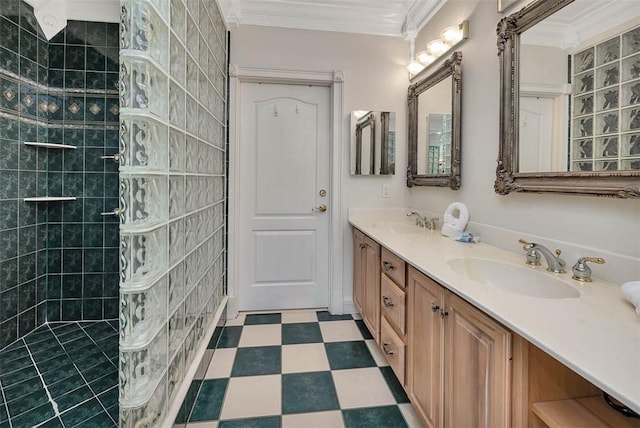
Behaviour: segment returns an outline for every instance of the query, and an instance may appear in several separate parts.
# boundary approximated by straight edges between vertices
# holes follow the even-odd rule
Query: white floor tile
[[[398,406],[407,423],[410,428],[421,428],[422,424],[418,416],[411,403],[405,403]]]
[[[314,343],[310,344],[282,345],[282,373],[294,373],[320,371],[330,370],[330,368],[326,354],[325,348],[323,343]]]
[[[319,322],[324,342],[335,342],[344,341],[363,340],[363,337],[354,321],[350,320],[343,321],[335,321]]]
[[[216,349],[210,364],[205,375],[205,379],[225,378],[230,377],[237,348],[219,348],[221,349]]]
[[[378,367],[388,366],[389,364],[387,360],[382,352],[379,347],[374,340],[370,339],[365,341],[367,346],[373,357]]]
[[[189,423],[186,428],[217,428],[218,426],[218,422],[216,421],[207,421],[209,422]]]
[[[281,345],[281,324],[265,324],[263,325],[251,325],[243,327],[239,343],[239,347],[247,347],[266,346]]]
[[[333,371],[332,373],[341,409],[368,407],[395,404],[395,400],[388,387],[378,367],[370,368],[342,370]]]
[[[302,310],[298,311],[296,310],[294,311],[283,311],[281,314],[283,324],[293,323],[318,322],[316,311],[314,310]]]
[[[246,313],[239,313],[237,317],[235,319],[231,320],[227,320],[226,319],[225,326],[241,326],[245,323]]]
[[[220,419],[234,419],[264,416],[277,415],[281,414],[281,375],[269,375],[267,376],[243,377],[236,377],[230,379],[221,413]]]
[[[341,411],[328,411],[326,412],[308,413],[293,415],[283,415],[282,420],[282,428],[343,428],[344,426]]]

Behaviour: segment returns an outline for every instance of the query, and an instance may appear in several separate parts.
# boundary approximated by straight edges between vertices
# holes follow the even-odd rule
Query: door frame
[[[258,82],[282,84],[314,84],[330,88],[330,147],[329,224],[329,270],[328,275],[329,305],[328,310],[333,314],[343,314],[343,223],[342,182],[341,178],[343,169],[342,160],[343,134],[342,128],[343,108],[343,73],[339,71],[310,71],[229,65],[229,157],[228,218],[227,225],[228,241],[227,276],[227,319],[234,319],[239,311],[240,288],[238,283],[240,263],[238,239],[240,226],[237,216],[239,212],[239,181],[240,161],[238,154],[241,121],[240,106],[240,89],[242,83]]]

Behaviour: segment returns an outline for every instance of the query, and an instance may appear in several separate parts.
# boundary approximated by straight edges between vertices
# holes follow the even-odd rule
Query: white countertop
[[[414,223],[403,215],[386,215],[378,210],[359,210],[349,213],[349,222],[376,241],[402,258],[411,265],[497,320],[637,412],[640,412],[640,319],[633,307],[624,297],[618,284],[601,281],[595,277],[591,283],[580,283],[571,279],[569,261],[566,274],[544,273],[560,279],[581,292],[580,298],[552,299],[528,297],[476,282],[454,271],[447,263],[449,259],[465,257],[484,258],[525,266],[524,253],[516,254],[484,243],[472,244],[460,243],[441,235],[439,231],[430,231],[416,227],[415,233],[396,233],[388,227],[390,223]],[[546,267],[543,259],[543,266],[535,268],[544,272]]]

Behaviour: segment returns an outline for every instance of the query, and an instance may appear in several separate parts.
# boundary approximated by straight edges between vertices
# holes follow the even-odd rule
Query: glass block
[[[199,45],[199,33],[198,28],[195,23],[192,17],[198,15],[193,15],[191,16],[187,15],[186,41],[186,46],[188,53],[192,56],[196,63],[199,57],[198,53]]]
[[[168,162],[167,144],[168,134],[168,126],[161,123],[147,116],[130,115],[122,114],[121,119],[120,146],[120,153],[122,157],[120,164],[120,170],[166,171]]]
[[[170,16],[169,6],[170,0],[150,0],[153,5],[160,15],[165,21],[168,21]]]
[[[618,157],[619,151],[618,136],[608,136],[606,137],[602,137],[596,138],[596,151],[595,158],[601,158]]]
[[[593,70],[577,75],[575,78],[575,87],[576,95],[582,94],[593,91],[595,87],[595,83],[594,81],[595,77],[595,73]]]
[[[598,89],[612,86],[620,83],[620,66],[618,62],[617,62],[597,68],[596,73],[596,88]]]
[[[172,128],[169,135],[169,169],[173,172],[181,172],[185,170],[185,165],[186,137],[183,132]]]
[[[170,17],[171,27],[177,36],[182,42],[186,41],[186,12],[185,7],[182,0],[175,1],[170,1]]]
[[[607,89],[601,90],[596,93],[596,107],[597,111],[602,111],[619,108],[619,92],[618,87],[614,87]]]
[[[182,351],[182,346],[180,346],[180,351],[174,356],[169,365],[168,374],[168,392],[169,402],[173,401],[175,392],[178,390],[184,379],[185,374],[184,355]]]
[[[186,338],[183,345],[183,350],[185,361],[185,366],[189,367],[192,362],[194,358],[197,347],[197,339],[195,330],[192,325],[191,327],[187,329]]]
[[[585,159],[591,159],[593,156],[593,139],[582,139],[580,140],[574,140],[573,145],[573,149],[571,158],[572,160]]]
[[[167,266],[167,248],[168,242],[166,225],[149,232],[137,233],[131,233],[121,232],[121,290],[126,290],[137,287],[145,286],[166,272]]]
[[[168,67],[168,54],[167,50],[169,34],[169,28],[149,2],[142,0],[134,0],[131,4],[129,31],[127,36],[130,37],[129,49],[140,51],[145,53],[164,68]]]
[[[626,107],[634,105],[640,105],[640,80],[636,80],[622,85],[622,90],[621,88],[622,96],[622,106]]]
[[[180,219],[169,224],[169,261],[170,265],[172,265],[184,257],[184,220]]]
[[[199,228],[200,224],[199,223],[198,214],[196,213],[190,215],[186,217],[185,222],[185,252],[188,253],[194,249],[198,243]]]
[[[185,84],[186,65],[185,48],[175,35],[171,34],[170,57],[170,74],[172,78],[181,85],[184,86]],[[179,0],[174,3],[181,3]]]
[[[178,305],[182,303],[184,296],[185,281],[184,276],[184,262],[180,262],[174,267],[170,270],[169,275],[169,305],[170,311],[173,311]]]
[[[166,328],[162,328],[147,347],[140,349],[130,350],[120,347],[120,381],[119,385],[120,397],[120,402],[129,404],[134,403],[142,404],[146,401],[152,399],[152,395],[162,379],[166,377],[163,374],[167,368],[167,356],[168,346]]]
[[[640,53],[628,58],[622,60],[622,81],[626,82],[630,80],[639,79],[640,77]]]
[[[141,291],[122,291],[120,297],[120,344],[128,347],[141,346],[150,339],[157,333],[159,328],[164,324],[167,316],[167,294],[168,280],[166,275],[152,285],[148,289]]]
[[[121,107],[140,109],[155,115],[161,119],[166,120],[168,117],[168,80],[166,75],[159,70],[150,62],[134,57],[130,57],[122,53],[120,54],[121,66],[121,88],[120,92],[121,100]]]
[[[603,161],[596,161],[594,162],[595,166],[594,171],[617,171],[618,169],[618,161],[616,160],[605,160]]]
[[[637,158],[633,159],[622,159],[620,162],[620,166],[621,170],[626,170],[624,171],[633,170],[635,171],[640,170],[640,158]]]
[[[628,108],[621,111],[622,121],[622,131],[635,131],[640,130],[640,106],[635,106],[637,107]]]
[[[198,255],[197,251],[193,251],[186,257],[184,261],[185,271],[185,293],[191,293],[195,286],[199,277],[199,271],[200,267],[198,261]],[[187,317],[189,313],[189,308],[187,308]],[[193,298],[197,301],[197,296]]]
[[[574,116],[578,116],[592,114],[594,111],[594,95],[591,93],[585,95],[574,98]]]
[[[621,137],[621,150],[622,156],[628,157],[631,156],[640,156],[640,133],[635,133],[633,134],[623,134]]]
[[[169,176],[169,215],[171,219],[177,218],[185,213],[185,182],[184,176],[180,175],[181,176]]]
[[[573,162],[571,165],[571,171],[582,171],[584,172],[593,170],[593,162]]]
[[[221,201],[224,197],[225,188],[224,187],[224,177],[219,176],[217,177],[212,177],[213,181],[212,191],[211,193],[213,197],[213,201],[218,202],[216,201]]]
[[[148,175],[143,176],[135,175],[128,175],[121,174],[121,186],[120,197],[123,221],[121,226],[129,231],[133,228],[148,227],[164,222],[168,220],[168,177],[159,175]]]
[[[123,403],[121,395],[120,408],[120,419],[119,428],[139,428],[156,427],[162,425],[168,405],[167,398],[167,381],[166,376],[162,376],[151,397],[145,402],[141,404],[135,403],[130,406],[123,405],[128,403]]]
[[[198,130],[198,110],[199,106],[196,100],[192,96],[186,95],[186,131],[192,135],[197,136]]]
[[[613,111],[611,112],[603,113],[596,115],[595,134],[599,135],[617,133],[619,129],[619,115],[617,111]]]
[[[169,119],[171,124],[183,130],[185,126],[185,91],[177,84],[171,81],[169,92]]]
[[[598,66],[604,64],[610,63],[610,62],[618,60],[620,57],[620,39],[617,35],[615,38],[611,39],[600,44],[596,46],[596,62]]]
[[[185,335],[185,309],[184,305],[179,305],[175,312],[172,315],[169,320],[169,355],[174,355],[177,350],[181,348]]]
[[[574,75],[594,68],[595,61],[594,60],[594,53],[595,51],[594,46],[579,53],[574,55],[574,62],[573,60],[574,68]]]
[[[211,151],[212,157],[212,161],[210,165],[210,169],[206,172],[214,174],[225,174],[225,164],[224,166],[225,158],[225,153],[217,148],[212,148]]]
[[[622,55],[625,56],[640,52],[640,26],[622,35]]]
[[[579,137],[588,137],[593,135],[593,117],[591,116],[586,117],[574,119],[573,124],[573,135],[578,138]]]

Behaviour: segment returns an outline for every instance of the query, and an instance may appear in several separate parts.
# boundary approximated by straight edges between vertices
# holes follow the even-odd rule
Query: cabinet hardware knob
[[[383,342],[382,347],[383,347],[383,351],[385,355],[392,355],[395,353],[392,351],[387,349],[387,346],[390,344],[386,342]]]
[[[438,305],[434,304],[432,304],[431,307],[432,312],[436,312],[441,308]]]
[[[386,272],[388,272],[394,269],[393,265],[389,262],[383,261],[383,270]]]
[[[382,300],[385,307],[388,308],[393,307],[394,305],[392,302],[392,300],[386,296],[382,296]]]
[[[448,317],[449,313],[447,311],[441,310],[440,313],[441,318],[444,319]]]

